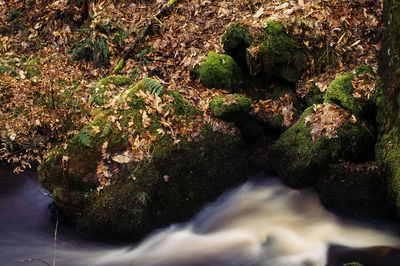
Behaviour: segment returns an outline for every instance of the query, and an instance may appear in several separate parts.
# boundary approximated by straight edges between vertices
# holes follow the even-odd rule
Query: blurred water
[[[243,185],[226,193],[215,202],[210,204],[188,223],[174,225],[154,232],[138,244],[130,244],[104,243],[75,232],[71,226],[60,224],[58,229],[56,265],[217,265],[269,265],[273,266],[308,265],[325,265],[327,250],[330,244],[338,244],[353,247],[363,247],[381,245],[400,246],[399,228],[387,225],[373,226],[349,220],[340,219],[325,210],[320,204],[315,194],[309,190],[295,191],[283,186],[277,179],[255,176]],[[53,257],[53,244],[55,221],[51,217],[47,207],[51,199],[37,181],[34,173],[28,173],[21,176],[12,175],[9,171],[0,170],[0,265],[44,265],[41,261],[15,263],[14,259],[42,258],[52,265]]]

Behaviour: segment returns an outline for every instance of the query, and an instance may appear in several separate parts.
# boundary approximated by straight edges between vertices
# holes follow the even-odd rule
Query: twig
[[[49,266],[51,266],[51,265],[42,259],[38,258],[30,258],[32,259],[17,260],[13,260],[16,262],[26,262],[39,261]]]
[[[54,238],[54,251],[53,262],[53,266],[57,265],[56,264],[56,240],[57,236],[58,224],[59,222],[57,218],[55,229]]]

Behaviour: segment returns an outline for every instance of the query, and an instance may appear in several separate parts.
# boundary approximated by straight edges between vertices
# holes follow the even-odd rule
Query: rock
[[[338,214],[358,218],[374,219],[388,217],[390,213],[386,199],[386,194],[383,177],[379,173],[377,166],[373,163],[356,164],[350,163],[337,163],[329,166],[329,170],[324,175],[318,179],[316,186],[316,190],[320,198],[322,204],[328,209]]]
[[[57,146],[39,166],[40,181],[52,194],[55,207],[69,220],[75,223],[78,229],[98,236],[127,240],[136,240],[153,229],[187,219],[200,209],[205,203],[216,198],[227,188],[244,180],[247,172],[247,163],[241,152],[241,141],[239,135],[234,135],[235,129],[215,120],[212,125],[203,120],[201,112],[192,106],[177,93],[163,90],[159,95],[149,93],[148,83],[142,80],[124,91],[112,107],[98,111],[94,120],[69,141],[67,147]]]
[[[379,125],[379,131],[377,143],[375,147],[375,151],[377,164],[381,170],[386,181],[386,186],[388,193],[388,199],[391,205],[400,218],[400,160],[399,119],[400,113],[399,109],[400,97],[400,62],[398,58],[400,51],[400,5],[398,1],[391,1],[385,0],[382,18],[385,24],[385,29],[383,33],[379,58],[378,65],[379,83],[380,87],[378,91],[379,95],[376,97],[377,109],[378,113],[377,118]]]
[[[227,55],[221,55],[221,56],[214,52],[209,53],[205,62],[199,67],[195,71],[197,73],[201,83],[207,87],[211,89],[222,89],[227,91],[232,92],[238,87],[240,79],[240,70],[233,58]]]
[[[222,38],[223,48],[225,52],[229,55],[241,66],[246,66],[246,49],[250,46],[253,41],[253,37],[250,34],[248,25],[238,22],[230,24],[226,32]]]
[[[112,84],[118,87],[124,86],[127,87],[133,84],[134,82],[133,80],[127,77],[118,75],[116,76],[111,76],[101,79],[91,90],[92,101],[98,105],[100,106],[104,105],[104,102],[108,100],[110,95],[107,95],[107,92],[109,92],[113,89],[108,85]]]
[[[326,266],[344,266],[342,265],[351,266],[379,266],[383,265],[388,266],[397,266],[400,259],[400,249],[395,247],[385,246],[376,246],[361,248],[355,248],[337,245],[331,245],[328,250],[328,260]]]
[[[356,161],[371,157],[370,148],[374,142],[374,137],[366,123],[363,121],[355,121],[353,116],[338,106],[325,103],[314,108],[310,107],[305,110],[300,118],[292,127],[285,131],[269,149],[268,157],[272,167],[277,173],[284,183],[292,187],[301,187],[313,184],[321,173],[325,170],[329,164],[341,159]]]
[[[371,112],[370,108],[375,108],[370,105],[374,105],[373,98],[375,91],[375,75],[372,70],[371,66],[360,66],[355,69],[355,74],[343,74],[336,77],[328,87],[325,96],[325,102],[335,103],[359,117],[367,117],[366,114]]]
[[[285,80],[290,83],[296,83],[305,67],[306,56],[305,51],[299,41],[293,37],[286,34],[282,25],[273,21],[268,21],[265,29],[256,39],[254,36],[254,40],[251,45],[247,50],[247,54],[246,56],[249,72],[252,76],[257,77],[263,76],[268,79],[275,77]]]
[[[234,93],[236,94],[228,94],[223,96],[219,96],[212,99],[210,103],[210,108],[213,112],[215,116],[220,118],[226,121],[233,122],[240,122],[247,119],[248,115],[252,108],[250,99],[240,94]]]

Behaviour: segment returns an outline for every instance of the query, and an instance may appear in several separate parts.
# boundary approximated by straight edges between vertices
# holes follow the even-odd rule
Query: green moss
[[[30,79],[36,76],[40,76],[40,71],[34,66],[40,62],[40,58],[38,57],[35,58],[31,59],[27,64],[26,71],[27,75],[25,76],[29,79]]]
[[[235,99],[233,103],[227,104],[224,103],[224,97],[226,96],[220,96],[213,98],[210,104],[210,108],[213,112],[216,117],[225,118],[231,117],[236,115],[239,113],[249,113],[251,109],[251,100],[248,98],[240,94],[232,94],[234,95],[229,95],[229,97],[234,97]]]
[[[113,71],[114,74],[118,74],[123,68],[125,64],[125,61],[122,59],[121,59],[116,66]]]
[[[93,121],[80,131],[90,132],[90,146],[85,145],[78,137],[79,133],[70,140],[66,149],[59,148],[42,163],[39,169],[40,179],[43,185],[53,193],[53,198],[60,211],[76,224],[79,229],[97,235],[128,240],[136,240],[153,229],[188,218],[201,208],[208,201],[216,198],[222,191],[246,178],[247,164],[241,152],[242,143],[237,135],[224,134],[213,130],[210,126],[204,126],[195,141],[188,141],[189,135],[182,136],[178,145],[174,144],[169,134],[162,135],[156,132],[163,126],[158,122],[162,115],[157,113],[149,114],[151,125],[143,129],[142,117],[138,110],[144,110],[146,105],[142,98],[135,95],[138,90],[149,90],[143,80],[127,89],[121,98],[128,100],[131,107],[127,110],[119,110],[117,115],[113,110],[102,110]],[[135,133],[139,135],[146,132],[156,137],[149,148],[151,155],[139,161],[131,161],[127,163],[119,163],[111,157],[131,149],[131,145],[126,127],[133,121],[135,125]],[[193,107],[178,93],[164,91],[175,98],[165,107],[172,113],[189,122],[202,118],[201,111]],[[94,192],[99,185],[96,175],[99,163],[103,160],[112,169],[118,168],[111,185],[104,187],[100,194]],[[69,157],[67,171],[63,173],[61,160],[64,155]],[[108,144],[107,152],[110,156],[108,160],[104,160],[102,148],[106,140]],[[122,130],[108,119],[110,115],[117,116]],[[66,188],[64,180],[64,173],[69,181]]]
[[[359,75],[368,73],[369,74],[375,74],[373,70],[371,65],[361,65],[363,66],[359,66],[354,69],[357,76]]]
[[[400,129],[396,126],[390,129],[387,133],[383,135],[377,143],[375,148],[377,164],[382,169],[383,173],[386,178],[387,182],[387,188],[389,201],[396,211],[398,216],[400,216],[400,142],[398,137],[400,133]]]
[[[208,54],[206,61],[197,69],[200,80],[200,82],[210,89],[214,88],[227,90],[231,92],[237,88],[240,80],[240,70],[233,58],[227,55],[223,55],[221,56],[216,53],[212,52]]]
[[[344,263],[343,266],[363,266],[363,264],[356,262],[351,262],[347,263]]]
[[[335,103],[339,105],[357,116],[361,116],[362,112],[362,106],[360,102],[353,96],[351,92],[353,88],[351,82],[355,77],[351,74],[343,74],[336,77],[328,87],[326,92],[325,99],[325,103]]]
[[[337,137],[329,139],[320,135],[313,143],[310,133],[311,129],[310,126],[305,126],[305,118],[313,113],[313,107],[309,107],[303,113],[298,122],[283,133],[273,145],[269,148],[268,157],[272,166],[284,183],[293,187],[300,187],[313,184],[318,176],[324,171],[328,164],[336,161],[340,159],[351,160],[360,160],[369,154],[368,149],[373,143],[374,139],[369,129],[365,128],[359,121],[355,126],[347,122],[337,129]]]
[[[170,95],[174,97],[175,101],[174,102],[174,108],[177,115],[181,115],[192,119],[196,117],[197,116],[202,114],[200,110],[196,108],[192,105],[179,94],[180,93],[174,92],[170,92]]]
[[[291,83],[295,83],[299,79],[304,63],[305,58],[302,58],[301,46],[297,39],[286,34],[282,25],[273,21],[268,21],[263,34],[257,39],[259,40],[253,42],[247,53],[247,62],[250,74],[254,76],[265,75],[265,74],[270,78],[276,76],[284,79]],[[259,50],[254,54],[250,53],[254,50]],[[297,61],[302,61],[301,63]]]
[[[110,98],[107,96],[105,96],[105,93],[111,90],[110,86],[108,85],[113,84],[118,87],[123,86],[128,86],[132,84],[133,84],[133,80],[127,77],[123,76],[109,76],[107,77],[102,79],[98,82],[96,86],[91,89],[91,93],[93,101],[97,104],[101,106],[104,105],[105,101]]]
[[[226,53],[234,58],[240,65],[245,64],[246,60],[246,50],[251,44],[254,39],[250,36],[248,26],[239,22],[237,22],[229,25],[228,29],[222,38],[223,48]]]

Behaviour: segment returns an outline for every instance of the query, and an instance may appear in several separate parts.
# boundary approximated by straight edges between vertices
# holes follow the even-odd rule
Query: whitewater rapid
[[[310,190],[292,190],[282,185],[277,179],[264,176],[255,176],[246,183],[224,194],[217,200],[206,207],[187,223],[175,224],[152,233],[138,244],[116,245],[83,241],[72,239],[65,234],[58,236],[56,261],[58,266],[67,265],[160,265],[164,266],[195,265],[219,266],[226,265],[268,265],[275,266],[326,265],[327,251],[330,244],[336,244],[353,247],[364,247],[381,245],[400,246],[399,229],[388,225],[373,226],[354,221],[341,219],[325,210],[321,205],[315,193]],[[15,265],[13,258],[17,259],[42,257],[52,262],[53,246],[53,233],[48,230],[40,234],[31,232],[36,237],[31,237],[27,231],[16,240],[16,233],[8,232],[5,238],[0,239],[0,265]],[[13,250],[12,256],[2,251],[2,247],[7,246],[9,250]],[[33,262],[28,265],[43,265],[43,263]],[[5,207],[0,203],[0,210]],[[59,228],[62,232],[62,223]],[[0,233],[4,232],[4,227]]]

